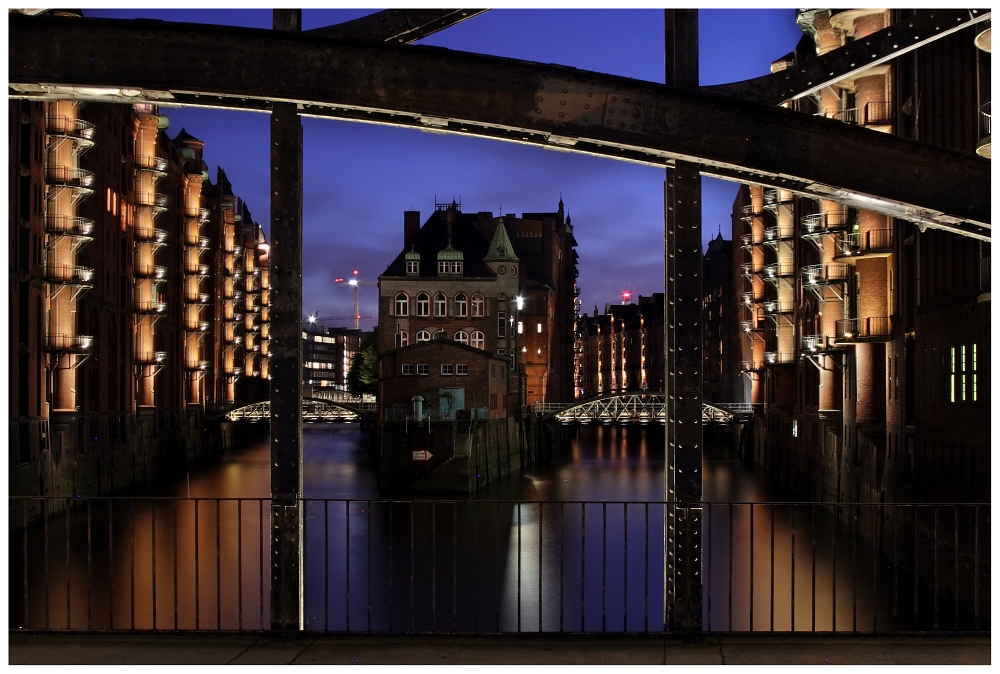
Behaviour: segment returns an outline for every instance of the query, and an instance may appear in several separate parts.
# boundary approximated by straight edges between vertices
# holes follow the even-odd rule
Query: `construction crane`
[[[334,321],[354,320],[361,319],[367,320],[369,319],[374,320],[374,317],[357,315],[351,316],[336,316],[320,318],[318,311],[315,314],[308,316],[306,321],[302,321],[310,325],[323,324]],[[359,329],[357,326],[355,329]]]
[[[349,279],[341,277],[335,278],[335,282],[339,284],[346,284],[353,287],[354,293],[354,317],[355,323],[354,328],[359,330],[361,317],[359,310],[359,285],[377,285],[377,281],[367,281],[358,279],[359,270],[353,270],[353,277]],[[367,319],[372,317],[363,317]]]

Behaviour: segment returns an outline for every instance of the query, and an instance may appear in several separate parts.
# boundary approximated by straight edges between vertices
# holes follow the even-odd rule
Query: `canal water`
[[[659,632],[664,628],[664,439],[662,426],[583,426],[574,430],[568,453],[469,495],[386,499],[378,493],[376,473],[368,458],[366,435],[354,424],[307,424],[303,429],[304,471],[305,620],[307,630],[393,632]],[[269,443],[266,439],[182,476],[150,485],[129,499],[80,499],[68,515],[48,517],[43,526],[12,530],[10,541],[10,623],[12,628],[257,630],[269,627]],[[924,614],[929,600],[915,583],[841,522],[876,517],[883,536],[892,536],[895,526],[891,511],[842,513],[836,518],[822,505],[792,503],[763,473],[745,465],[723,447],[708,448],[703,466],[704,504],[695,514],[703,536],[703,626],[710,631],[893,631],[914,629],[914,604]]]

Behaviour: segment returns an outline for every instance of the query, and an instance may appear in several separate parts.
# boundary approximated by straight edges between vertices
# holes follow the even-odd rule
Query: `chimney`
[[[420,229],[420,211],[404,211],[404,250],[409,247]]]

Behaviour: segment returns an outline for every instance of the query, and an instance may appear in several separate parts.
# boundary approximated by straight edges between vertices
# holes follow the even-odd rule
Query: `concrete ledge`
[[[990,665],[990,637],[938,636],[905,637],[737,636],[710,637],[692,642],[664,635],[620,635],[376,636],[307,635],[286,639],[270,634],[40,634],[10,633],[7,658],[11,665],[104,664],[137,665],[174,664],[308,665],[361,664],[697,664],[783,664],[787,665],[850,664]]]

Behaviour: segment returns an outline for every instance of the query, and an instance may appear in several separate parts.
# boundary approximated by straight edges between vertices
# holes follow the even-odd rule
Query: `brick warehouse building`
[[[85,104],[78,101],[9,101],[10,400],[11,494],[110,493],[180,466],[207,448],[205,435],[206,419],[240,403],[266,398],[268,249],[263,234],[220,170],[214,185],[202,160],[202,142],[182,130],[172,140],[167,134],[168,121],[154,105]]]
[[[492,213],[463,214],[458,203],[436,204],[435,211],[421,228],[419,211],[404,213],[404,249],[379,278],[379,352],[442,338],[459,342],[507,359],[513,375],[509,388],[506,409],[536,402],[572,399],[576,310],[576,244],[569,219],[564,217],[562,202],[557,213],[540,213],[494,218]]]
[[[738,282],[743,338],[730,375],[738,380],[736,399],[762,404],[757,437],[758,460],[792,486],[821,500],[853,502],[990,501],[990,243],[829,201],[812,201],[785,191],[750,185],[742,187],[734,204],[733,237],[743,246],[732,275]],[[990,52],[983,25],[978,24],[789,104],[799,111],[989,157]],[[805,36],[797,51],[771,66],[777,72],[907,18],[914,10],[855,9],[841,10],[815,9],[797,13]]]

